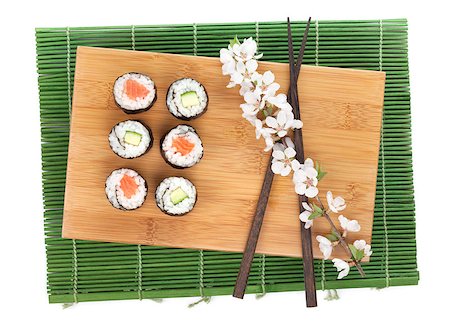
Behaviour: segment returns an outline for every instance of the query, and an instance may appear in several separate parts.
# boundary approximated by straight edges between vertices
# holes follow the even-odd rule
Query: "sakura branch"
[[[338,218],[340,229],[336,226],[330,216],[332,214],[337,214],[346,208],[345,200],[341,197],[334,197],[329,190],[326,197],[328,207],[324,206],[319,197],[318,183],[326,174],[316,161],[316,165],[311,158],[307,158],[303,164],[295,159],[296,152],[294,144],[289,136],[293,130],[302,128],[303,122],[294,118],[293,109],[287,100],[286,94],[279,93],[280,85],[275,82],[275,76],[270,70],[261,74],[257,71],[258,65],[257,60],[261,58],[263,54],[257,54],[257,44],[251,37],[246,39],[242,43],[235,37],[230,43],[228,47],[220,50],[220,60],[222,64],[222,74],[231,76],[228,88],[240,86],[239,94],[243,97],[245,102],[240,105],[243,117],[255,127],[255,134],[257,139],[263,138],[266,144],[264,151],[272,151],[272,159],[271,168],[274,174],[285,176],[292,175],[292,180],[296,194],[307,196],[309,200],[301,204],[305,210],[299,216],[300,220],[305,223],[305,228],[310,228],[316,219],[323,217],[329,222],[331,229],[330,233],[323,236],[319,234],[316,238],[325,260],[329,259],[332,255],[333,249],[337,246],[343,247],[350,259],[346,260],[335,258],[331,261],[339,273],[337,278],[341,279],[348,275],[351,266],[356,266],[362,277],[366,276],[360,264],[364,257],[369,257],[372,253],[370,245],[363,240],[358,240],[349,245],[346,241],[347,234],[360,231],[360,224],[355,220],[351,220],[340,214]]]

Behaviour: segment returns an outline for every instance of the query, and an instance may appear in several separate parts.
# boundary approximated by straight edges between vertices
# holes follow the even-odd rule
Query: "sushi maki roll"
[[[153,138],[151,129],[140,121],[132,120],[127,120],[119,123],[112,128],[108,137],[110,146],[114,153],[123,158],[130,159],[139,157],[149,151],[153,143]]]
[[[180,169],[192,167],[200,161],[203,155],[203,147],[202,142],[199,136],[196,132],[194,128],[188,125],[178,125],[167,133],[161,140],[161,153],[166,162],[175,168],[179,168]]]
[[[208,103],[208,97],[205,89],[203,85],[197,81],[191,78],[183,78],[172,83],[167,92],[166,104],[171,114],[180,119],[185,120],[189,120],[197,118],[206,111]]]
[[[148,76],[138,73],[131,72],[123,75],[116,79],[113,90],[115,101],[118,107],[120,107],[126,114],[133,114],[143,112],[149,110],[156,100],[157,96],[156,87],[152,79]]]
[[[134,170],[126,168],[122,168],[113,171],[106,180],[105,192],[108,199],[112,206],[118,209],[125,210],[133,210],[141,207],[144,202],[147,195],[147,185],[145,180]]]
[[[182,177],[168,177],[161,182],[155,191],[155,195],[157,206],[165,213],[173,216],[186,214],[193,210],[197,197],[196,187],[187,179]]]

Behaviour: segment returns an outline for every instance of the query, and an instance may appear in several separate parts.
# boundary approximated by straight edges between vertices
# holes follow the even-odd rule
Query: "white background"
[[[363,326],[377,326],[394,323],[413,326],[440,321],[445,325],[446,298],[449,294],[448,280],[449,214],[448,202],[449,174],[448,160],[450,107],[448,102],[449,84],[448,51],[449,29],[447,21],[449,13],[436,1],[421,1],[422,5],[416,5],[411,1],[291,1],[206,1],[203,5],[198,1],[137,1],[127,0],[98,2],[77,0],[68,5],[63,1],[30,1],[29,5],[21,1],[9,1],[2,4],[0,15],[0,59],[1,157],[0,190],[1,194],[0,279],[0,325],[7,321],[13,326],[37,323],[48,326],[139,325],[219,326],[253,324],[257,326],[280,325],[326,325],[359,324]],[[39,114],[35,57],[34,27],[114,25],[284,20],[288,14],[294,20],[305,20],[309,15],[316,19],[354,19],[409,18],[409,30],[415,184],[417,215],[418,258],[421,277],[419,287],[395,287],[382,290],[360,289],[340,291],[340,301],[323,301],[325,294],[319,291],[319,308],[305,309],[303,292],[269,294],[260,300],[255,300],[253,295],[246,296],[244,301],[235,299],[230,296],[213,298],[211,304],[201,304],[191,309],[186,308],[195,298],[169,299],[160,304],[149,301],[123,301],[92,303],[82,303],[65,310],[59,305],[49,305],[47,301],[41,187]]]

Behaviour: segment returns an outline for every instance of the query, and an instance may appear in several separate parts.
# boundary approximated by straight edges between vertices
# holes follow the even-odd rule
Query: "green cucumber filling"
[[[175,205],[181,202],[185,199],[189,197],[188,196],[181,188],[182,187],[179,187],[173,191],[172,192],[170,195],[171,202]]]
[[[188,108],[195,106],[198,106],[200,103],[199,97],[195,91],[190,91],[183,93],[181,96],[181,100],[183,107]]]
[[[136,132],[132,131],[126,131],[125,133],[124,142],[134,146],[138,146],[140,143],[142,139],[142,135]]]

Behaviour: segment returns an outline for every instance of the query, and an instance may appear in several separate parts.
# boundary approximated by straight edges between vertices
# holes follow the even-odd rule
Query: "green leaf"
[[[332,234],[339,240],[340,239],[340,235],[337,233],[333,231],[332,230]]]
[[[358,261],[362,260],[362,259],[364,256],[364,251],[362,250],[356,250],[358,251],[355,257],[356,260]]]
[[[364,250],[358,250],[354,245],[350,244],[349,243],[349,247],[355,260],[358,261],[360,261],[364,256]]]
[[[332,242],[335,242],[339,240],[339,237],[335,235],[337,234],[332,233],[331,234],[327,234],[325,237]]]
[[[315,163],[315,168],[318,173],[317,178],[319,182],[327,173],[327,172],[322,171],[322,169],[319,162],[317,160]]]
[[[349,247],[354,258],[356,259],[357,257],[358,251],[354,245],[350,244],[349,243]]]
[[[313,203],[312,205],[314,210],[314,212],[318,212],[319,213],[322,215],[323,215],[323,211],[320,207]]]
[[[314,211],[315,212],[312,212],[308,219],[311,220],[313,220],[314,219],[322,216],[322,214],[318,212]]]
[[[319,172],[318,173],[317,178],[319,182],[327,173],[328,172],[325,172],[321,171]]]
[[[230,46],[232,47],[236,44],[240,45],[240,42],[237,36],[236,34],[233,40],[230,40]]]

